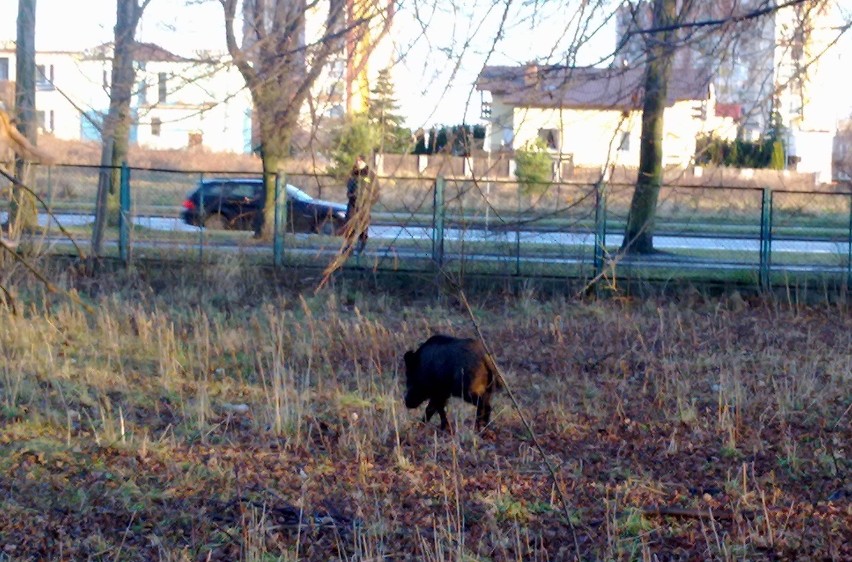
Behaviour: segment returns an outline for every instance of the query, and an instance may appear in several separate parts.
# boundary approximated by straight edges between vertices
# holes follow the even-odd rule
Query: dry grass
[[[473,431],[473,409],[456,401],[450,404],[457,431],[453,437],[416,423],[416,414],[401,407],[401,354],[434,332],[471,334],[469,322],[457,306],[339,285],[316,295],[272,288],[235,262],[201,272],[196,279],[139,272],[94,279],[57,275],[97,307],[92,315],[60,298],[40,296],[23,281],[6,280],[18,309],[0,308],[0,524],[3,555],[10,559],[245,560],[568,560],[574,554],[568,524],[549,475],[506,396],[497,395],[493,426],[481,435]],[[834,305],[803,307],[739,298],[708,299],[694,293],[678,301],[614,299],[597,303],[540,298],[531,289],[518,298],[487,294],[473,300],[477,317],[564,487],[584,560],[850,558],[849,454],[852,323],[848,310]]]
[[[177,170],[192,172],[212,171],[261,172],[262,168],[260,158],[251,154],[214,152],[204,149],[156,150],[143,148],[135,145],[130,148],[128,156],[128,165],[137,168]],[[52,155],[57,163],[72,165],[99,165],[101,156],[101,144],[96,142],[74,141],[63,140],[46,135],[39,138],[39,146]],[[300,159],[292,162],[293,170],[306,171],[313,171],[316,167],[313,162]]]

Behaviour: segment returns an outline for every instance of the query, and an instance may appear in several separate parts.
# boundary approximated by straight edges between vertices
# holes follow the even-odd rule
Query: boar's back
[[[417,349],[419,378],[435,380],[440,379],[450,381],[466,372],[469,376],[477,373],[482,369],[489,370],[484,348],[478,340],[467,338],[459,338],[443,335],[433,335]],[[481,394],[486,389],[482,388],[476,393]]]

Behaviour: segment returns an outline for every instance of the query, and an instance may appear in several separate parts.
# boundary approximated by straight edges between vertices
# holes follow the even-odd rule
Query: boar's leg
[[[488,425],[490,419],[491,409],[489,397],[487,395],[480,398],[476,401],[477,412],[476,413],[476,429],[479,430]]]
[[[441,421],[441,430],[448,430],[449,425],[445,409],[446,399],[442,400],[438,400],[433,398],[429,402],[427,406],[424,419],[427,423],[436,412],[439,414]]]

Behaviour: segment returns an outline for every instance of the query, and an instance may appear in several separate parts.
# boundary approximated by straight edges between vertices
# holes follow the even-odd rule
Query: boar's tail
[[[485,359],[486,366],[490,374],[490,377],[493,382],[494,389],[499,390],[504,388],[504,385],[502,377],[497,368],[495,363],[490,355],[486,354]]]

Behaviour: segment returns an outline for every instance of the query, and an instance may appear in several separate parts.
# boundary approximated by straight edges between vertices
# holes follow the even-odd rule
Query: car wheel
[[[229,224],[227,220],[223,215],[218,213],[214,213],[206,217],[204,221],[204,227],[209,230],[226,230]]]
[[[325,219],[316,226],[315,231],[320,234],[328,236],[333,236],[336,232],[336,225],[333,219]]]

